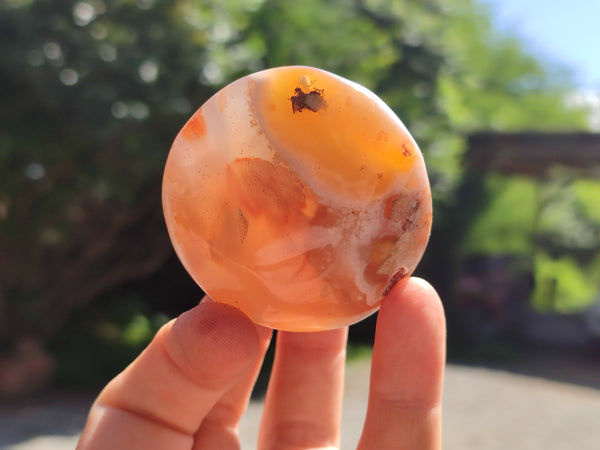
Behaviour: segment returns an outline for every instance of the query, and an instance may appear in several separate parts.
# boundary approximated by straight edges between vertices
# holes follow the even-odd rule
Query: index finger
[[[423,280],[412,278],[400,282],[391,291],[383,302],[378,317],[372,363],[369,399],[365,424],[359,445],[359,449],[409,449],[432,450],[441,448],[441,401],[445,354],[446,329],[443,308],[439,297],[433,288]]]
[[[259,334],[254,324],[238,310],[226,305],[204,302],[163,327],[151,343],[133,363],[107,385],[93,405],[78,448],[125,448],[129,449],[164,448],[192,448],[195,433],[210,410],[217,402],[243,375],[259,354]]]

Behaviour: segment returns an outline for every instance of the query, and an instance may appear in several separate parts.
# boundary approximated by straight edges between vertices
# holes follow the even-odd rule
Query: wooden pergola
[[[555,166],[567,167],[575,171],[580,176],[600,178],[600,133],[572,132],[525,132],[511,133],[483,132],[469,135],[467,152],[464,159],[467,170],[486,173],[491,172],[513,175],[521,174],[539,178],[545,178]]]
[[[593,178],[600,181],[600,133],[576,132],[517,132],[511,133],[490,131],[471,134],[467,138],[467,147],[463,161],[466,173],[461,190],[461,201],[465,203],[481,201],[479,194],[489,174],[499,174],[505,176],[528,176],[541,185],[563,171],[567,173],[565,184],[579,178]],[[507,303],[502,316],[495,316],[491,319],[479,314],[471,323],[465,313],[470,307],[476,311],[484,310],[488,303],[480,301],[493,289],[483,283],[483,288],[474,294],[463,288],[463,295],[480,295],[475,302],[469,304],[468,308],[458,307],[452,318],[455,322],[454,327],[470,339],[479,339],[487,330],[492,329],[489,324],[496,322],[495,332],[512,334],[528,342],[555,345],[586,345],[592,339],[585,313],[571,314],[548,314],[540,315],[525,307],[525,303]],[[471,215],[459,226],[467,228],[478,208],[473,208]],[[542,208],[543,202],[553,200],[539,195],[537,208]],[[544,246],[547,242],[539,241],[533,245]],[[595,343],[599,335],[594,331],[593,338]],[[498,305],[497,301],[488,304]],[[597,252],[598,248],[590,250]]]

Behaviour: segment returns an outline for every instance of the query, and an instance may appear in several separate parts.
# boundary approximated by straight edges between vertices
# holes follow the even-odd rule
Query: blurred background
[[[383,98],[411,130],[425,156],[434,195],[434,226],[431,241],[417,274],[428,279],[439,290],[447,310],[449,361],[454,364],[502,369],[599,388],[600,378],[600,133],[600,70],[593,55],[600,12],[592,0],[563,12],[555,2],[503,0],[332,0],[3,0],[0,4],[0,397],[8,409],[52,393],[95,392],[134,358],[163,323],[196,304],[202,295],[175,257],[163,222],[160,195],[162,171],[172,140],[190,115],[219,88],[239,77],[264,68],[294,64],[315,65],[363,84]],[[361,354],[373,342],[373,317],[351,328],[351,354]]]

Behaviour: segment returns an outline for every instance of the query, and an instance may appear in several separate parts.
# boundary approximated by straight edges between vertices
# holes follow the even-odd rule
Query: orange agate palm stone
[[[423,158],[413,138],[395,114],[377,96],[364,87],[330,73],[311,67],[292,66],[265,70],[234,81],[206,102],[191,118],[176,137],[168,157],[163,180],[163,204],[168,231],[179,258],[194,280],[216,301],[236,306],[257,323],[282,330],[309,331],[335,328],[354,323],[376,311],[383,297],[397,281],[411,274],[422,256],[430,233],[432,213],[430,189]]]

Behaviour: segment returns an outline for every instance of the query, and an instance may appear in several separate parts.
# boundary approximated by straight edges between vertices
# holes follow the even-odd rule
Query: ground
[[[598,421],[600,414],[600,360],[579,360],[569,355],[548,358],[533,355],[520,361],[504,365],[503,369],[454,364],[447,365],[443,406],[443,449],[448,450],[493,450],[500,449],[531,450],[536,449],[555,450],[573,448],[580,450],[597,449],[600,436]],[[76,394],[63,392],[12,405],[0,405],[0,449],[15,450],[61,450],[74,448],[94,393]],[[361,358],[348,364],[342,433],[342,449],[353,449],[358,441],[366,407],[369,367],[369,358]],[[258,400],[252,402],[240,428],[243,449],[254,449],[262,403]]]

